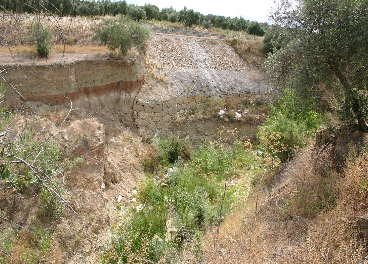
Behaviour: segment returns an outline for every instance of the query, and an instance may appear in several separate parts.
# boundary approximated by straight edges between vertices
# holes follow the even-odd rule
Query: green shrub
[[[320,125],[320,115],[312,110],[312,105],[306,106],[296,99],[293,91],[286,91],[282,101],[279,102],[277,107],[270,105],[271,114],[266,119],[264,125],[260,127],[257,137],[261,144],[261,147],[266,155],[270,155],[273,159],[277,159],[283,162],[287,161],[297,150],[305,146],[308,138],[312,136]]]
[[[32,190],[40,194],[40,201],[42,205],[40,212],[40,216],[50,218],[54,218],[58,217],[62,209],[61,203],[63,199],[63,188],[57,182],[57,176],[61,174],[63,170],[59,165],[62,155],[59,147],[51,142],[40,142],[34,139],[34,131],[30,129],[24,133],[14,136],[8,137],[8,125],[11,124],[11,117],[5,109],[0,110],[0,132],[2,136],[0,157],[2,161],[0,167],[0,183],[6,186],[16,192],[20,192]],[[0,85],[0,99],[4,94],[4,86]]]
[[[268,117],[264,125],[260,129],[258,133],[258,138],[262,145],[263,149],[267,154],[271,154],[272,157],[280,159],[281,162],[285,162],[291,157],[294,152],[306,145],[306,139],[305,135],[306,127],[304,123],[299,123],[284,116],[276,113],[273,117]]]
[[[132,19],[136,21],[145,20],[147,18],[146,15],[146,10],[145,12],[144,7],[135,6],[133,5],[129,5],[128,8],[127,12],[128,16],[132,18]]]
[[[271,53],[269,52],[273,53],[273,47],[271,43],[273,36],[270,34],[266,34],[266,35],[263,40],[263,44],[260,48],[260,49],[264,54]]]
[[[253,35],[259,36],[263,36],[265,33],[263,29],[260,24],[256,21],[252,21],[247,28],[247,33]]]
[[[62,172],[58,164],[61,158],[61,153],[59,147],[52,143],[44,143],[41,147],[41,143],[32,140],[34,131],[30,130],[25,135],[20,136],[20,140],[8,144],[7,146],[8,158],[11,159],[15,156],[17,159],[21,159],[25,162],[20,162],[16,164],[11,163],[9,167],[9,175],[2,175],[2,178],[8,186],[10,186],[16,190],[20,190],[29,185],[48,184],[42,181],[42,177],[46,177],[50,179],[55,179],[56,175]],[[32,163],[32,166],[28,165]]]
[[[32,30],[32,34],[33,38],[36,43],[36,48],[38,56],[42,58],[47,57],[48,57],[52,46],[51,47],[50,41],[52,34],[50,30],[45,26],[39,22],[36,22],[33,27]]]
[[[39,190],[39,196],[41,207],[38,213],[38,217],[49,219],[57,219],[60,215],[64,208],[61,198],[64,194],[63,188],[57,184],[57,176],[64,171],[59,165],[62,155],[59,147],[52,143],[48,142],[42,144],[32,140],[34,131],[30,130],[25,135],[21,136],[19,142],[13,142],[8,144],[6,150],[8,154],[6,158],[10,163],[7,167],[7,172],[2,171],[0,178],[7,186],[11,187],[16,191],[21,192],[28,189],[34,189]],[[11,163],[11,159],[19,161],[19,158],[25,162]]]
[[[189,146],[180,139],[177,137],[169,137],[167,138],[154,138],[154,141],[153,139],[155,145],[158,150],[158,160],[161,166],[166,167],[170,165],[171,164],[173,164],[179,160],[188,160],[190,157],[190,150]]]
[[[105,45],[113,52],[117,49],[119,49],[119,53],[125,56],[132,47],[136,47],[139,51],[143,49],[146,42],[149,39],[150,33],[148,28],[133,21],[124,17],[122,17],[119,21],[113,20],[104,20],[96,31],[93,37],[93,41],[98,40],[100,45]]]
[[[49,219],[50,220],[54,220],[59,218],[64,209],[64,206],[56,200],[52,193],[51,193],[47,190],[44,188],[42,188],[40,194],[40,202],[41,206],[39,211],[38,212],[38,216],[41,218]]]
[[[202,23],[203,28],[208,29],[212,28],[213,26],[213,25],[210,20],[204,20]]]

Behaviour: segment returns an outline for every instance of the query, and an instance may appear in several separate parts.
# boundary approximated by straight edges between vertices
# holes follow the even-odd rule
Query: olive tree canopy
[[[295,1],[283,0],[278,6],[272,16],[273,23],[273,46],[278,48],[269,57],[266,63],[267,68],[275,87],[283,89],[287,88],[295,90],[297,95],[307,100],[313,97],[317,98],[327,91],[334,96],[332,101],[338,106],[341,119],[347,123],[357,125],[360,130],[367,131],[366,119],[368,112],[368,0],[299,0]]]

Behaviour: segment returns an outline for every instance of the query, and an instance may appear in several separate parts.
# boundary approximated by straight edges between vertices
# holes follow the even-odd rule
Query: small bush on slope
[[[32,30],[32,35],[34,40],[36,44],[36,48],[38,56],[42,58],[47,58],[49,55],[51,48],[50,40],[52,36],[52,34],[49,28],[45,26],[41,23],[40,22],[36,22],[33,27]]]
[[[279,102],[277,107],[271,105],[271,113],[267,118],[263,126],[260,127],[258,137],[265,155],[270,155],[274,159],[277,164],[278,161],[285,162],[298,150],[305,146],[308,138],[312,136],[320,125],[320,118],[318,114],[312,110],[312,106],[305,106],[301,107],[292,91],[286,91],[282,101]]]

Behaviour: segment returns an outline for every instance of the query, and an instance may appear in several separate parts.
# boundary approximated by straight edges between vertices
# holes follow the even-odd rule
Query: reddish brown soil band
[[[115,82],[101,86],[83,87],[74,92],[64,94],[45,91],[42,92],[42,94],[34,94],[24,95],[24,98],[28,101],[40,102],[51,105],[67,105],[71,102],[69,101],[76,102],[81,99],[91,99],[94,97],[102,97],[107,95],[119,93],[123,92],[131,94],[137,91],[142,87],[143,83],[143,79],[139,79],[134,81],[123,81]]]

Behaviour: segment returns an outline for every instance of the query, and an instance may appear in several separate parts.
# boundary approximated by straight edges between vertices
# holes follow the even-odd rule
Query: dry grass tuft
[[[229,44],[233,47],[237,54],[249,65],[259,68],[263,65],[264,60],[266,59],[266,55],[262,52],[261,52],[260,48],[263,44],[263,39],[262,37],[258,37],[255,39],[234,39],[228,40]]]
[[[355,216],[363,210],[368,208],[368,196],[367,198],[368,190],[368,150],[365,146],[359,155],[356,148],[353,148],[348,155],[346,163],[345,176],[339,186],[340,196],[340,202],[339,207],[346,209],[344,211],[346,216]]]
[[[361,261],[367,256],[367,217],[368,202],[367,191],[368,151],[364,147],[359,154],[354,146],[350,151],[346,161],[346,166],[335,186],[336,190],[339,194],[336,203],[336,207],[332,210],[324,212],[319,215],[318,219],[310,229],[307,239],[308,252],[308,259],[314,263],[366,263]]]
[[[362,261],[366,255],[366,248],[359,238],[359,234],[352,224],[339,217],[340,210],[336,210],[323,214],[321,214],[319,219],[310,227],[306,241],[306,247],[308,251],[306,258],[309,263],[367,263]]]

